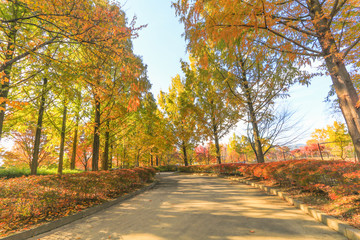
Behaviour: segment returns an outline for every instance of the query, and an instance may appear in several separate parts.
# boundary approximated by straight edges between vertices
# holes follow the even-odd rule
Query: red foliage
[[[235,174],[237,173],[237,169],[246,164],[240,163],[228,163],[224,164],[204,165],[194,165],[185,167],[185,166],[180,167],[179,170],[183,172],[193,172],[200,173],[204,172],[209,173],[228,174]]]
[[[343,197],[351,195],[360,195],[360,167],[359,163],[348,162],[344,161],[330,161],[308,160],[292,160],[290,161],[276,162],[261,164],[256,164],[243,167],[240,171],[247,176],[274,180],[283,185],[294,185],[309,191],[319,191],[327,193],[330,198],[334,200]]]
[[[79,211],[88,207],[119,196],[143,185],[152,180],[156,172],[154,168],[136,168],[131,170],[127,169],[119,170],[92,172],[86,172],[77,174],[34,176],[24,177],[0,180],[0,209],[3,209],[0,213],[0,236],[7,234],[19,229],[30,226],[37,223],[52,220]]]
[[[207,147],[199,145],[195,149],[195,153],[196,161],[199,163],[203,163],[207,164],[212,163],[216,163],[216,156],[213,155],[209,149],[209,146]]]
[[[360,164],[351,162],[341,161],[300,160],[291,160],[278,162],[251,164],[228,164],[181,167],[179,171],[190,172],[213,172],[227,174],[232,174],[237,173],[248,177],[252,177],[275,181],[282,185],[293,185],[308,191],[318,191],[327,193],[330,199],[336,199],[352,195],[360,195]]]

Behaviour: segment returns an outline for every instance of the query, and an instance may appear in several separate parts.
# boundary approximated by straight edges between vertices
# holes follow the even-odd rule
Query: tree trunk
[[[214,132],[214,136],[216,151],[217,163],[220,164],[221,164],[221,156],[220,147],[218,135],[216,131]]]
[[[215,143],[216,153],[217,163],[220,164],[221,164],[221,155],[219,143],[218,128],[215,113],[213,109],[214,109],[214,104],[212,100],[210,101],[211,111],[211,119],[213,135]]]
[[[74,135],[73,140],[72,152],[70,165],[70,169],[74,170],[76,166],[77,145],[78,143],[78,133],[80,117],[81,99],[81,94],[79,94],[78,98],[78,102],[76,110],[76,119]]]
[[[208,143],[208,147],[207,160],[207,165],[211,164],[210,163],[210,146]]]
[[[97,96],[95,96],[95,113],[94,130],[93,145],[92,164],[92,171],[97,171],[98,169],[99,162],[100,146],[100,131],[99,133],[100,127],[100,123],[101,125],[100,118],[100,102]]]
[[[0,140],[1,140],[3,132],[3,126],[5,118],[6,104],[6,99],[7,101],[10,85],[10,77],[12,66],[14,64],[10,64],[5,67],[4,71],[4,75],[1,79],[0,90],[0,97],[2,100],[0,103]],[[16,32],[17,32],[15,28],[15,24],[12,24],[8,37],[8,41],[5,53],[5,62],[9,61],[9,60],[13,59],[15,47]]]
[[[188,165],[187,153],[186,148],[184,141],[182,147],[183,152],[184,162],[185,166],[189,166]]]
[[[70,165],[70,169],[73,170],[75,169],[76,161],[77,148],[78,136],[79,121],[79,117],[77,115],[76,120],[76,122],[74,134],[73,141],[72,152]]]
[[[252,126],[255,148],[254,146],[254,151],[257,158],[257,162],[259,163],[263,163],[265,162],[264,157],[264,155],[262,147],[261,138],[259,132],[257,120],[253,105],[253,100],[251,95],[250,88],[247,81],[245,73],[244,73],[243,77],[242,82],[248,107],[248,112]],[[243,69],[246,67],[241,62]]]
[[[117,153],[116,156],[116,168],[119,168],[119,165],[120,153]]]
[[[114,149],[113,147],[113,143],[111,143],[110,146],[110,153],[109,158],[108,169],[112,169],[113,167],[113,153]]]
[[[318,0],[311,0],[307,2],[312,20],[317,19],[313,22],[315,30],[318,36],[318,40],[320,43],[327,68],[330,74],[339,102],[340,107],[346,122],[355,150],[357,156],[360,157],[360,109],[356,107],[359,100],[359,98],[349,73],[346,68],[342,54],[340,53],[332,34],[331,30],[328,24],[329,19],[324,13],[321,5]],[[319,18],[318,16],[324,16]]]
[[[87,168],[88,162],[86,149],[83,150],[84,164],[84,170],[87,171],[88,169]]]
[[[43,78],[43,84],[42,95],[40,100],[40,104],[38,118],[35,135],[34,147],[33,152],[33,157],[31,163],[31,175],[36,175],[37,173],[38,161],[40,149],[41,133],[43,120],[43,116],[45,108],[45,95],[47,91],[47,82],[48,82],[47,78]]]
[[[265,162],[264,157],[263,148],[262,150],[262,145],[258,128],[258,126],[255,114],[253,111],[251,111],[249,112],[253,131],[254,140],[255,148],[255,154],[257,158],[257,162],[259,163],[263,163]]]
[[[60,174],[61,175],[63,171],[63,162],[64,152],[65,142],[66,124],[67,110],[66,101],[64,100],[63,118],[62,121],[61,137],[60,150],[59,159],[58,170],[58,174]]]
[[[156,166],[159,166],[159,158],[160,157],[156,156]]]
[[[105,142],[103,159],[102,164],[103,162],[102,167],[103,170],[108,170],[109,162],[109,148],[110,144],[109,143],[110,139],[109,126],[109,121],[107,121],[107,128],[105,134]]]

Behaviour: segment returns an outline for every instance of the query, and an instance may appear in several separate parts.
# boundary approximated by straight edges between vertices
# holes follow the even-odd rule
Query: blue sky
[[[125,4],[123,8],[126,12],[129,19],[132,19],[133,15],[137,17],[137,25],[143,25],[148,24],[148,26],[139,32],[139,37],[133,41],[135,53],[142,56],[144,63],[148,65],[148,73],[152,86],[152,91],[156,99],[161,89],[162,91],[168,91],[172,77],[181,72],[180,65],[180,58],[185,60],[188,58],[186,54],[186,44],[184,38],[181,36],[183,32],[183,26],[179,22],[175,16],[175,12],[173,8],[171,8],[171,1],[167,0],[128,0]]]
[[[137,15],[137,25],[149,24],[147,27],[139,32],[139,37],[134,40],[134,52],[139,55],[143,56],[144,63],[148,65],[148,74],[152,87],[152,91],[156,99],[161,89],[167,92],[171,82],[171,78],[181,73],[180,64],[180,59],[187,60],[185,39],[181,36],[183,32],[183,26],[175,15],[175,11],[171,6],[171,0],[127,0],[123,7],[126,12],[129,19]],[[299,143],[305,143],[309,138],[312,131],[316,128],[322,128],[336,120],[343,121],[341,116],[334,116],[330,113],[329,104],[324,101],[330,89],[331,81],[328,76],[318,77],[313,79],[309,87],[303,86],[294,86],[290,91],[291,97],[283,101],[291,108],[297,111],[296,116],[302,118],[304,128],[308,129],[308,133],[299,139]],[[237,134],[240,134],[239,129]]]

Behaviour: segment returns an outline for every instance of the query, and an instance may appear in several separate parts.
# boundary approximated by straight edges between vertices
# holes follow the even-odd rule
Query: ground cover
[[[17,178],[4,179],[0,179],[0,236],[4,236],[16,231],[29,228],[35,225],[60,218],[77,212],[89,207],[120,196],[135,190],[153,180],[156,172],[154,168],[135,168],[133,169],[127,169],[106,171],[86,172],[74,174],[34,176],[25,176]]]
[[[257,181],[262,181],[265,185],[277,187],[290,194],[294,197],[329,214],[347,222],[355,227],[360,228],[360,164],[351,162],[341,161],[298,160],[290,160],[288,161],[275,162],[260,164],[224,164],[181,167],[179,171],[197,173],[202,172],[231,175],[237,175],[250,178]]]
[[[0,168],[0,178],[11,178],[25,176],[29,176],[30,174],[30,169],[28,168],[20,168],[13,167],[9,168]],[[38,168],[37,175],[46,175],[57,174],[57,168]],[[71,174],[83,172],[84,171],[79,170],[75,170],[65,169],[63,170],[63,174]]]

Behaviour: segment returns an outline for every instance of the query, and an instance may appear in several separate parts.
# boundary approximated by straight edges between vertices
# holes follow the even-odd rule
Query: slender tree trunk
[[[63,118],[62,121],[61,137],[60,150],[59,159],[58,170],[58,174],[60,174],[61,175],[63,171],[63,160],[64,154],[65,140],[66,126],[67,110],[66,101],[64,100]]]
[[[107,121],[107,128],[105,134],[105,144],[104,151],[102,169],[104,170],[108,170],[109,160],[109,148],[110,144],[109,143],[110,139],[109,126],[109,121]]]
[[[123,169],[126,157],[126,148],[124,143],[123,145],[123,156],[122,167]]]
[[[5,118],[5,113],[7,105],[6,104],[6,99],[7,101],[10,85],[10,78],[12,66],[14,64],[10,64],[4,68],[4,75],[1,79],[0,90],[0,97],[2,100],[0,103],[0,140],[1,140],[3,132],[3,126]],[[8,37],[8,41],[5,53],[5,62],[9,61],[9,60],[13,59],[15,49],[15,45],[16,33],[15,24],[12,24]]]
[[[92,171],[96,171],[98,170],[100,149],[100,126],[101,122],[100,117],[100,102],[97,95],[96,97],[95,95],[95,115],[94,128],[93,145],[92,164]]]
[[[218,131],[218,127],[215,114],[214,107],[214,103],[211,99],[210,103],[211,109],[211,119],[213,135],[215,143],[216,153],[217,163],[220,164],[221,164],[221,157],[219,141]]]
[[[321,3],[317,0],[309,0],[307,2],[310,14],[313,20],[316,18],[317,20],[313,22],[315,30],[318,36],[318,40],[320,43],[327,68],[330,74],[339,102],[340,107],[346,122],[355,150],[357,156],[360,157],[360,109],[356,107],[359,100],[359,98],[349,73],[346,68],[342,53],[340,53],[330,28],[328,25],[329,19],[323,12]]]
[[[185,166],[188,166],[187,152],[186,147],[184,141],[182,145],[183,154],[184,162]]]
[[[220,164],[221,164],[221,156],[220,147],[219,140],[217,132],[218,131],[214,132],[214,136],[216,151],[217,163]],[[215,126],[214,129],[215,131]]]
[[[47,91],[47,82],[48,82],[47,78],[43,78],[43,84],[42,95],[40,100],[40,104],[38,118],[35,135],[33,154],[31,165],[31,175],[36,175],[37,173],[38,162],[40,149],[41,133],[43,120],[43,116],[45,108],[45,95]]]
[[[152,167],[153,165],[153,156],[151,151],[150,153],[150,163]]]
[[[81,99],[81,94],[79,94],[78,98],[78,102],[76,110],[76,119],[74,135],[73,139],[72,150],[71,160],[70,165],[70,169],[74,170],[76,166],[77,145],[78,143],[78,133],[80,118]]]
[[[255,114],[252,109],[252,111],[249,112],[251,121],[254,139],[255,150],[255,154],[257,158],[257,162],[259,163],[263,163],[265,162],[264,157],[263,148],[262,150],[262,145],[259,132],[257,121]]]
[[[74,134],[73,141],[72,152],[70,165],[70,169],[74,170],[75,169],[76,161],[77,148],[78,138],[79,119],[78,115],[76,118],[76,122]]]
[[[241,61],[241,67],[243,70],[243,75],[241,80],[243,88],[245,93],[245,97],[247,102],[248,108],[248,112],[252,126],[253,130],[252,128],[254,139],[254,146],[255,144],[254,150],[257,160],[258,163],[265,163],[261,140],[255,111],[254,110],[253,101],[251,93],[251,90],[248,84],[248,83],[245,70],[245,63]]]
[[[113,153],[114,149],[113,148],[113,143],[111,143],[110,146],[110,150],[109,161],[108,168],[111,169],[113,168]]]
[[[211,164],[210,163],[210,146],[208,143],[208,147],[207,160],[207,165]]]
[[[156,166],[159,166],[159,158],[156,154]]]
[[[119,165],[120,153],[117,153],[116,156],[116,167],[119,168]]]
[[[86,153],[86,152],[85,148],[83,151],[84,161],[84,170],[87,171],[88,169],[87,170],[88,161]]]

